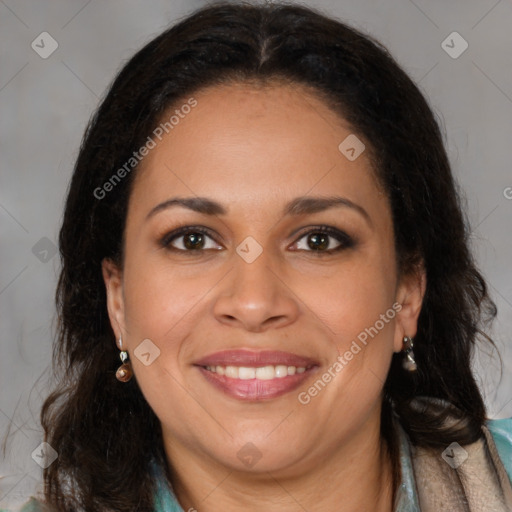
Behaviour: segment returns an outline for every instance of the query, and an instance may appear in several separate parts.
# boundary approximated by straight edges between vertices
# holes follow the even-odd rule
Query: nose
[[[242,328],[252,332],[263,332],[268,329],[283,327],[294,322],[300,314],[300,307],[297,299],[289,285],[283,281],[284,275],[279,270],[268,252],[263,250],[262,254],[254,261],[249,263],[237,254],[233,256],[233,270],[228,273],[214,305],[214,314],[217,320],[223,324]]]

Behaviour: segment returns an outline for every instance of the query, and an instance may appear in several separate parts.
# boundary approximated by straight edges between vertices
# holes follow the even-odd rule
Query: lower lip
[[[208,370],[203,367],[199,367],[201,372],[210,383],[228,395],[237,399],[243,400],[256,401],[270,399],[278,397],[290,392],[297,388],[307,379],[317,367],[315,366],[300,374],[290,375],[280,378],[276,378],[269,380],[249,379],[245,380],[227,377]]]

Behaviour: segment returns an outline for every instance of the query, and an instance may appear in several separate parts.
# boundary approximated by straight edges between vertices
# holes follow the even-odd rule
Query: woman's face
[[[402,349],[403,335],[415,336],[424,282],[415,278],[398,281],[390,205],[374,180],[367,155],[344,121],[299,85],[258,88],[240,84],[207,89],[193,96],[198,103],[145,155],[135,180],[126,221],[125,259],[122,271],[105,259],[104,270],[111,324],[129,354],[137,381],[147,401],[161,421],[167,455],[178,464],[181,457],[247,471],[302,471],[378,429],[382,389],[393,353]]]

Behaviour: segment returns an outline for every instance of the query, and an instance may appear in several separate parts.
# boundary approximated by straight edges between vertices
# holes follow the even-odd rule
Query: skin
[[[145,157],[137,174],[129,204],[125,235],[125,257],[122,269],[106,258],[102,265],[111,324],[129,354],[137,383],[162,424],[165,449],[175,492],[184,510],[213,511],[266,511],[275,504],[283,512],[301,510],[392,511],[391,464],[380,435],[382,390],[393,352],[402,350],[403,336],[415,336],[425,285],[424,271],[398,279],[391,213],[388,200],[376,183],[366,152],[350,162],[337,147],[352,132],[348,124],[305,88],[278,83],[265,87],[243,84],[217,86],[193,95],[199,104]],[[193,362],[211,353],[232,348],[283,350],[318,360],[319,368],[300,388],[275,399],[248,403],[229,397],[209,384]],[[298,394],[308,389],[343,354],[362,331],[374,324],[397,301],[403,308],[306,406],[298,402]],[[304,196],[343,196],[366,210],[369,220],[352,207],[334,207],[315,213],[283,216],[282,209],[293,198]],[[355,245],[337,252],[316,254],[307,242],[322,224],[343,231],[355,240]],[[158,244],[160,239],[177,227],[198,225],[211,229],[213,237],[206,236],[202,251],[184,253],[184,237],[174,239],[175,252]],[[228,210],[224,215],[206,215],[175,205],[146,218],[155,205],[175,197],[207,197],[220,203]],[[256,260],[248,264],[235,250],[250,235],[264,250]],[[161,353],[148,367],[132,353],[148,337]],[[237,457],[237,451],[252,442],[262,457],[250,468]],[[329,249],[340,245],[336,238],[330,238]]]

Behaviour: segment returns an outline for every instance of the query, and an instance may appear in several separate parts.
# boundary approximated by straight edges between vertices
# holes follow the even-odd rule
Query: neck
[[[392,512],[394,491],[392,464],[385,440],[380,436],[380,422],[367,424],[347,441],[332,450],[332,446],[315,461],[303,461],[292,469],[263,472],[238,471],[207,460],[204,455],[183,449],[174,442],[170,443],[164,439],[168,459],[173,461],[171,475],[172,485],[176,496],[185,511],[196,510],[203,512],[225,511],[234,512],[242,509],[248,512],[263,512],[276,505],[284,512],[295,512],[299,509],[312,511],[323,510],[339,510],[345,512]]]

